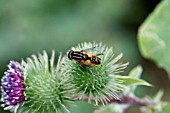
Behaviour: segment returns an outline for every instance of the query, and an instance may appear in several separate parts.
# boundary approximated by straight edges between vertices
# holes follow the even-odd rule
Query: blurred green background
[[[127,62],[129,60],[130,64],[123,74],[126,75],[134,67],[139,64],[143,66],[144,70],[142,78],[155,86],[153,88],[145,87],[139,87],[135,93],[140,97],[147,96],[145,95],[153,96],[159,89],[163,89],[165,91],[164,100],[168,99],[168,95],[170,95],[170,91],[167,73],[163,69],[159,69],[154,62],[144,59],[140,54],[137,42],[137,32],[139,27],[148,15],[155,7],[161,0],[92,0],[24,0],[1,0],[0,3],[0,75],[3,76],[3,72],[7,69],[6,65],[8,64],[10,60],[14,60],[21,61],[22,57],[24,59],[29,56],[42,52],[42,50],[46,50],[50,54],[51,50],[54,49],[58,55],[59,51],[66,55],[66,51],[70,49],[72,46],[76,46],[77,44],[85,41],[88,42],[103,42],[105,45],[112,46],[117,56],[121,51],[124,55],[122,61]],[[84,102],[77,102],[77,106],[70,109],[72,113],[93,113],[94,107]],[[135,113],[140,112],[134,108],[127,110],[127,113]],[[8,111],[4,111],[0,107],[0,113],[9,113]]]

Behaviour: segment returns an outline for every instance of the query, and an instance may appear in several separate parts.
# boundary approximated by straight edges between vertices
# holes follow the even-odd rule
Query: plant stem
[[[139,98],[129,96],[125,95],[121,95],[120,97],[119,95],[119,99],[111,98],[113,97],[108,97],[109,100],[106,102],[111,103],[123,104],[127,104],[130,106],[128,107],[137,106],[137,107],[146,106],[155,105],[156,103],[155,102],[151,102],[147,100]],[[72,98],[79,100],[80,95],[77,95]],[[86,96],[87,97],[83,98],[84,101],[88,101],[88,97]],[[94,101],[94,97],[90,97],[90,100],[93,101]]]

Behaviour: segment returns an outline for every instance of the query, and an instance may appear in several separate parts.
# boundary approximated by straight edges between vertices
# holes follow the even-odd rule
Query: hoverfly
[[[98,54],[94,54],[86,51],[88,49],[84,50],[74,50],[76,51],[70,50],[68,53],[68,58],[71,60],[73,60],[80,63],[81,65],[90,66],[94,66],[102,64],[101,63],[101,58],[97,57],[100,55],[104,55],[102,53]]]

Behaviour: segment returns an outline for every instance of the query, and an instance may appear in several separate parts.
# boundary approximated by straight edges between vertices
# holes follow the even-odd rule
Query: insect
[[[68,58],[71,60],[73,60],[80,63],[81,65],[90,66],[94,66],[102,64],[101,63],[101,58],[97,57],[100,55],[103,55],[101,54],[95,54],[88,52],[84,50],[74,50],[76,51],[70,50],[68,54]]]

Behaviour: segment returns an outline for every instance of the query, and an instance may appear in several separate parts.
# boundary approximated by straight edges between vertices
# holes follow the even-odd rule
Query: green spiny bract
[[[128,63],[122,64],[124,63],[117,63],[117,61],[122,57],[122,53],[116,57],[115,58],[113,52],[112,48],[105,47],[102,43],[98,44],[94,43],[82,43],[77,46],[78,47],[73,47],[72,50],[84,50],[88,49],[88,51],[89,51],[91,47],[91,53],[96,54],[101,53],[104,55],[100,55],[101,60],[101,64],[97,66],[83,66],[79,63],[72,60],[70,60],[66,57],[63,58],[62,61],[63,64],[62,71],[66,73],[70,80],[70,83],[75,86],[75,94],[76,94],[75,98],[78,97],[78,99],[83,100],[87,97],[88,98],[88,102],[91,103],[94,99],[93,103],[97,106],[100,101],[103,105],[109,102],[109,98],[113,98],[118,99],[118,92],[124,89],[123,81],[118,80],[115,76],[119,75],[115,75],[123,70],[128,64]]]
[[[50,60],[49,60],[47,55],[45,51],[44,50],[43,55],[39,53],[39,56],[32,55],[32,58],[28,58],[26,62],[24,61],[22,62],[22,66],[24,74],[25,76],[26,74],[26,79],[25,83],[27,87],[26,92],[26,97],[27,97],[26,101],[24,105],[18,109],[18,113],[55,113],[53,112],[58,113],[69,112],[65,105],[71,102],[72,89],[71,87],[72,85],[66,82],[66,78],[63,78],[62,75],[63,74],[60,70],[60,68],[61,62],[60,64],[61,54],[58,61],[57,66],[54,65],[55,54],[53,50],[52,55],[52,56]]]

